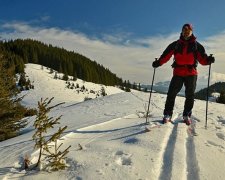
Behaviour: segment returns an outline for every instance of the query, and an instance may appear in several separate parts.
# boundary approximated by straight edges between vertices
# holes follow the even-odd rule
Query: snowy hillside
[[[158,180],[170,179],[175,180],[193,180],[197,179],[218,180],[225,179],[224,163],[225,157],[225,115],[224,111],[225,105],[209,102],[208,127],[206,131],[205,126],[205,101],[195,100],[195,106],[193,110],[193,126],[187,127],[182,121],[181,114],[183,110],[184,97],[177,97],[174,111],[173,122],[166,125],[161,125],[162,114],[166,97],[165,95],[153,93],[150,109],[149,125],[145,125],[145,118],[141,117],[149,97],[149,93],[133,91],[128,94],[114,87],[105,87],[107,96],[97,98],[87,101],[83,101],[84,98],[91,94],[83,93],[76,94],[72,89],[65,88],[66,85],[64,81],[52,79],[53,75],[45,71],[41,70],[40,66],[28,64],[26,71],[31,81],[33,81],[35,89],[24,93],[28,95],[24,98],[23,103],[34,108],[41,97],[55,97],[53,103],[65,102],[66,103],[52,110],[51,116],[56,116],[63,115],[60,121],[60,126],[68,126],[64,135],[61,139],[64,147],[72,146],[68,155],[67,162],[69,166],[67,170],[49,173],[45,171],[26,171],[21,168],[21,159],[27,154],[29,155],[32,163],[37,163],[38,152],[33,149],[34,143],[31,138],[34,132],[33,124],[35,117],[30,117],[28,127],[24,129],[23,134],[17,137],[1,142],[0,143],[0,179],[23,179],[27,180],[32,179],[53,179],[63,179],[96,180],[100,179],[125,180]],[[101,89],[101,85],[84,82],[86,89],[93,89],[97,91]],[[197,132],[198,136],[193,136],[193,129]],[[146,127],[150,130],[146,133]],[[82,145],[82,150],[78,145]],[[48,133],[51,134],[55,129]]]
[[[24,99],[24,103],[29,102],[29,107],[31,104],[33,108],[34,107],[37,106],[37,102],[41,99],[39,98],[43,98],[50,97],[48,98],[54,97],[57,104],[58,103],[65,102],[74,104],[75,103],[82,102],[86,98],[90,98],[92,99],[97,97],[97,95],[101,96],[101,88],[103,87],[104,88],[107,95],[123,92],[123,91],[116,87],[100,85],[89,82],[85,82],[85,81],[79,79],[76,81],[69,80],[69,84],[62,80],[58,79],[54,79],[55,73],[50,74],[50,70],[45,67],[42,68],[40,65],[32,64],[26,64],[26,68],[25,70],[26,74],[34,86],[34,90],[27,91],[23,91],[22,95],[23,94],[27,94],[26,95]],[[63,74],[56,73],[61,79],[63,76]],[[82,86],[86,87],[84,88],[86,89],[82,90]],[[78,84],[78,88],[76,87]],[[72,79],[72,77],[69,78]],[[74,87],[73,89],[71,88]]]

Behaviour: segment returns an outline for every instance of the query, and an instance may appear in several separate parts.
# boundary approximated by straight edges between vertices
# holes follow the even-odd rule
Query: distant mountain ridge
[[[165,81],[163,82],[159,82],[154,84],[153,89],[158,92],[163,93],[167,93],[169,87],[170,81]],[[210,85],[212,85],[219,82],[225,82],[225,74],[220,73],[212,72],[210,80]],[[208,81],[208,75],[206,75],[198,77],[196,91],[197,92],[207,87]],[[183,87],[179,94],[180,95],[184,95],[184,87]],[[151,86],[149,85],[144,87],[148,87],[149,90]]]

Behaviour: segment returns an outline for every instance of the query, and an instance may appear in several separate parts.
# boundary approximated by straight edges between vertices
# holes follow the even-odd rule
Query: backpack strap
[[[194,41],[194,48],[193,52],[194,58],[194,64],[195,68],[196,68],[198,64],[197,55],[198,48],[197,43],[197,41]]]

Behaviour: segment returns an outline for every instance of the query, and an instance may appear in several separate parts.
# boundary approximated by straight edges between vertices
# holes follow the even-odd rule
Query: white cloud
[[[56,46],[65,48],[65,49],[74,51],[84,55],[108,68],[113,72],[124,79],[128,79],[132,81],[144,83],[150,83],[151,81],[153,69],[151,65],[155,58],[155,57],[159,57],[168,44],[175,40],[179,37],[179,33],[176,33],[165,36],[160,35],[153,37],[149,37],[138,39],[129,39],[128,35],[124,33],[112,35],[102,35],[103,39],[91,38],[87,37],[85,34],[57,28],[52,28],[34,27],[25,23],[17,22],[3,24],[1,37],[6,39],[29,38],[38,40]],[[207,52],[211,52],[215,53],[216,60],[217,62],[213,66],[213,70],[221,73],[225,73],[222,68],[225,64],[223,60],[225,58],[225,54],[223,48],[225,44],[225,32],[206,39],[201,43],[206,47]],[[158,68],[156,72],[156,81],[170,80],[172,74],[171,63],[172,65],[172,60],[162,67]],[[207,72],[207,67],[200,67],[200,72]],[[10,30],[10,32],[4,33],[5,29]]]

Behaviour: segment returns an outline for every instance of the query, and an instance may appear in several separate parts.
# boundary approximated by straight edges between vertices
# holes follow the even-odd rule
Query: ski
[[[196,131],[195,124],[192,124],[188,126],[187,131],[190,136],[198,136],[198,133]]]
[[[149,132],[153,130],[153,129],[160,128],[162,126],[167,125],[171,123],[173,125],[174,125],[174,121],[171,120],[166,123],[163,122],[163,120],[158,120],[150,122],[154,124],[147,123],[149,124],[145,125],[145,130],[143,131],[148,132]],[[151,125],[149,127],[146,125]]]
[[[174,119],[169,120],[165,123],[164,124],[163,120],[152,121],[151,123],[153,123],[155,124],[151,124],[150,126],[150,121],[149,123],[148,121],[148,124],[145,125],[145,129],[144,130],[145,132],[149,132],[153,130],[153,129],[160,128],[162,126],[167,125],[171,123],[173,125],[175,125],[179,123],[185,123],[187,127],[187,133],[191,136],[198,136],[198,133],[196,131],[196,127],[195,120],[193,120],[197,118],[195,118],[190,121],[192,121],[190,125],[188,125],[183,121],[182,117],[178,116],[180,117],[178,117]],[[152,127],[151,125],[154,125]],[[149,125],[149,126],[146,125]]]
[[[148,132],[149,132],[153,129],[158,128],[160,128],[161,125],[154,125],[156,126],[149,127],[145,126],[145,130],[143,131]]]

